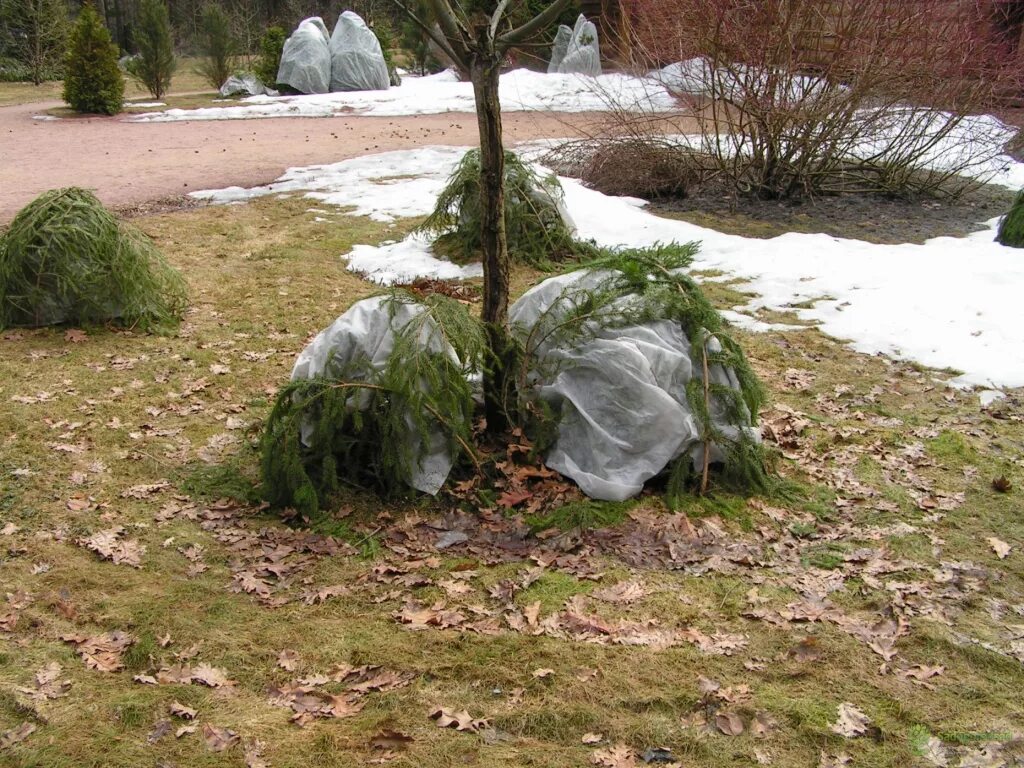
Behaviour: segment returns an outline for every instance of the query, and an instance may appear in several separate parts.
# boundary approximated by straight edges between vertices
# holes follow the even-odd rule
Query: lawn
[[[215,91],[196,71],[197,59],[190,57],[183,57],[178,60],[176,73],[172,80],[170,95],[178,98],[186,107],[205,106],[214,97],[211,92]],[[0,107],[49,101],[62,99],[63,82],[45,82],[38,86],[28,83],[0,82]],[[150,94],[137,80],[126,75],[125,101],[152,101]],[[184,98],[186,94],[192,95],[197,93],[206,94],[207,98],[200,100]]]
[[[1024,649],[1022,471],[1024,401],[1019,391],[983,410],[976,395],[946,388],[932,370],[855,353],[815,330],[738,334],[771,394],[764,422],[788,482],[776,497],[749,500],[723,493],[687,501],[676,515],[653,493],[627,505],[574,504],[521,519],[516,510],[482,509],[477,497],[387,500],[352,490],[307,534],[258,502],[258,440],[262,421],[304,343],[373,287],[347,271],[339,257],[354,244],[401,238],[415,220],[401,220],[395,228],[348,215],[322,222],[303,199],[267,197],[239,206],[206,207],[135,218],[190,282],[192,307],[178,335],[160,338],[106,328],[10,330],[0,334],[0,581],[7,596],[0,619],[0,763],[22,766],[402,766],[632,766],[657,747],[685,766],[1000,765],[1020,757]],[[709,295],[723,308],[738,303],[729,285],[708,283]],[[541,275],[518,268],[513,283],[520,293]]]

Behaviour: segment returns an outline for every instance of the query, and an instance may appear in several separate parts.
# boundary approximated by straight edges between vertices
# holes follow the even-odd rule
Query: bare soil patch
[[[819,233],[883,244],[920,243],[932,238],[944,236],[960,237],[984,229],[987,221],[1006,213],[1013,201],[1014,193],[1002,187],[990,185],[968,193],[958,200],[945,200],[926,198],[894,199],[871,195],[852,195],[820,198],[801,202],[738,198],[721,190],[705,189],[685,198],[662,199],[651,204],[654,212],[724,232],[753,237],[770,238],[790,232]]]
[[[479,139],[472,115],[447,114],[389,118],[348,115],[331,118],[292,118],[249,120],[180,122],[152,124],[133,123],[124,118],[85,117],[72,120],[33,120],[58,104],[52,102],[0,107],[0,225],[10,220],[21,208],[45,190],[77,185],[93,190],[105,204],[115,206],[131,205],[201,189],[259,185],[276,179],[289,167],[337,162],[357,155],[429,145],[474,145]],[[594,120],[588,114],[509,113],[503,118],[508,142],[573,135]]]

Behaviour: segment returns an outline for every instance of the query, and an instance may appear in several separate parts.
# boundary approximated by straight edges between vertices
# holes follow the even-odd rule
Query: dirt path
[[[454,113],[396,118],[345,116],[330,118],[304,118],[156,123],[132,123],[123,118],[86,118],[45,121],[32,119],[58,102],[0,107],[0,225],[9,221],[19,209],[47,189],[76,185],[92,189],[108,205],[135,204],[205,188],[258,185],[274,180],[288,167],[335,162],[362,154],[433,144],[466,145],[477,142],[474,116]],[[511,141],[572,135],[574,126],[587,125],[594,116],[512,112],[505,115],[506,138]]]

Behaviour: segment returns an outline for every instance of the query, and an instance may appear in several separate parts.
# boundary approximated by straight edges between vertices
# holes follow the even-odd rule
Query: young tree
[[[129,72],[144,84],[154,98],[159,99],[163,97],[169,88],[176,65],[168,9],[164,0],[142,0],[139,11],[139,21],[135,31],[135,40],[138,47],[138,56],[131,60],[128,67]]]
[[[118,48],[112,41],[110,34],[92,4],[88,2],[82,9],[71,35],[69,49],[65,61],[65,74],[63,98],[77,112],[115,115],[123,109],[124,79],[118,65]]]
[[[484,394],[488,429],[492,432],[503,431],[508,425],[505,403],[510,390],[515,351],[508,334],[508,315],[510,284],[510,265],[506,233],[504,184],[505,166],[499,87],[500,68],[510,49],[528,40],[555,22],[572,0],[554,0],[545,10],[519,26],[513,26],[509,20],[510,0],[423,0],[423,4],[436,23],[436,27],[417,13],[417,3],[410,0],[391,0],[464,71],[468,72],[473,85],[480,140],[481,172],[481,238],[484,272],[483,319],[487,332],[491,361],[484,373]]]
[[[60,62],[65,50],[68,31],[68,8],[65,0],[0,0],[0,35],[5,41],[5,46],[14,58],[26,66],[34,85],[40,85]]]
[[[203,9],[199,39],[202,60],[198,66],[198,71],[213,88],[219,88],[232,73],[236,51],[236,46],[230,18],[218,4],[210,3]]]
[[[265,32],[260,41],[260,54],[253,68],[254,72],[264,85],[270,88],[275,88],[283,50],[287,35],[284,29],[278,26],[271,26]]]

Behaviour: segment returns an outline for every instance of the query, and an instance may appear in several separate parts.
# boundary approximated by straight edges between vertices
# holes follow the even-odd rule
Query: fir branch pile
[[[421,296],[397,288],[387,294],[384,304],[393,319],[400,304],[415,304],[423,309],[401,328],[393,322],[394,346],[385,366],[376,370],[365,357],[357,357],[342,365],[332,361],[327,375],[293,381],[280,392],[262,439],[262,467],[265,497],[273,506],[290,507],[311,518],[343,484],[393,495],[408,493],[408,481],[417,463],[431,450],[439,426],[453,458],[472,458],[471,427],[475,407],[470,379],[479,374],[486,347],[482,325],[461,302],[439,294]]]
[[[167,331],[176,328],[186,305],[186,286],[180,274],[169,265],[154,244],[139,229],[118,221],[91,192],[76,187],[46,192],[21,211],[0,238],[0,328],[12,326],[38,326],[62,323],[83,324],[112,322],[146,331]]]
[[[423,309],[414,321],[393,329],[396,343],[384,366],[375,369],[364,356],[329,366],[327,375],[291,382],[280,392],[261,441],[264,496],[275,507],[291,507],[306,518],[313,518],[342,486],[373,490],[386,495],[407,494],[412,470],[431,452],[442,434],[448,454],[457,462],[476,461],[472,427],[477,411],[472,383],[489,362],[483,324],[463,303],[440,294],[425,295],[396,288],[385,295],[386,307],[414,303]],[[550,447],[558,432],[558,416],[546,410],[535,392],[535,384],[559,374],[544,356],[545,349],[578,347],[607,329],[667,320],[679,324],[692,344],[695,375],[685,395],[700,427],[706,466],[695,469],[689,451],[668,467],[670,495],[694,489],[709,490],[712,455],[725,455],[714,473],[715,485],[749,493],[767,489],[771,481],[766,456],[751,428],[763,401],[764,391],[723,320],[685,270],[691,263],[696,245],[670,245],[602,254],[582,267],[601,277],[596,285],[569,291],[531,328],[515,335],[519,360],[518,393],[511,398],[510,416],[530,433],[540,453]],[[732,374],[732,387],[720,382],[723,370]]]
[[[547,270],[554,261],[560,261],[577,255],[588,247],[574,240],[573,233],[563,216],[563,192],[555,175],[541,176],[512,152],[505,152],[505,213],[509,253],[512,261]],[[435,209],[419,228],[420,232],[436,236],[435,249],[458,264],[479,259],[481,246],[480,151],[475,149],[468,151],[454,171],[439,198]]]
[[[1005,246],[1017,248],[1024,248],[1024,189],[1017,196],[1009,212],[1000,222],[997,237],[997,242]]]
[[[527,332],[519,328],[523,360],[519,378],[520,414],[531,414],[534,430],[553,435],[544,421],[549,418],[527,380],[552,381],[559,371],[545,368],[545,349],[574,349],[599,336],[603,331],[665,320],[678,324],[690,342],[694,374],[687,387],[686,398],[699,427],[704,459],[701,470],[695,473],[689,453],[679,456],[669,469],[669,497],[678,497],[686,489],[697,486],[702,494],[709,490],[712,458],[718,450],[725,456],[717,468],[717,481],[724,487],[746,493],[768,490],[771,484],[768,456],[760,443],[751,438],[766,394],[737,341],[728,333],[727,324],[687,272],[698,249],[697,244],[668,244],[648,248],[606,252],[577,268],[600,276],[596,283],[568,287]],[[733,377],[735,387],[716,381]]]

